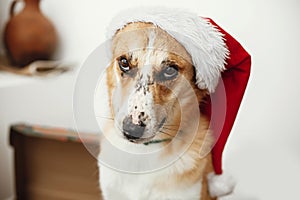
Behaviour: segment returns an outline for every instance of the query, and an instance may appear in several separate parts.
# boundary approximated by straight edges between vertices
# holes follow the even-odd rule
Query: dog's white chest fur
[[[128,174],[116,171],[112,169],[101,166],[100,169],[100,182],[103,196],[105,200],[145,200],[183,200],[200,200],[201,180],[191,186],[185,187],[183,183],[177,186],[179,187],[165,187],[162,188],[157,185],[157,181],[164,181],[166,186],[168,186],[168,182],[171,180],[169,176],[170,169],[164,169],[164,170],[147,174]]]

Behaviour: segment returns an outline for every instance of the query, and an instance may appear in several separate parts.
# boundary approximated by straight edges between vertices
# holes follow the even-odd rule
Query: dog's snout
[[[131,116],[127,116],[123,121],[123,133],[126,138],[131,139],[137,139],[141,138],[144,132],[146,125],[142,122],[144,121],[140,121],[136,124],[137,123],[133,123],[132,118]]]

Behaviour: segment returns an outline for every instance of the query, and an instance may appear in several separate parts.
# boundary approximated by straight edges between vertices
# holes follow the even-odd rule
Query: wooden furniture
[[[81,141],[77,133],[73,131],[64,129],[50,128],[38,126],[31,126],[22,124],[12,125],[10,131],[10,143],[14,149],[15,163],[15,173],[16,195],[17,199],[42,200],[57,200],[61,199],[80,200],[92,200],[101,199],[101,194],[98,182],[98,172],[97,161],[87,150]],[[86,134],[86,142],[90,142],[97,147],[98,145],[97,138],[93,135]]]

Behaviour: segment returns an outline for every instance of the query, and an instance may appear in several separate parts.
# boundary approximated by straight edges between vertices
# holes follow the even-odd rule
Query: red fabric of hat
[[[222,79],[224,86],[218,85],[214,93],[211,94],[211,98],[220,99],[225,99],[223,98],[218,98],[224,95],[224,89],[225,87],[226,101],[219,102],[214,109],[221,110],[226,109],[225,120],[224,124],[219,122],[224,120],[224,116],[214,114],[211,119],[212,130],[223,130],[220,132],[215,132],[215,137],[217,141],[212,150],[213,165],[216,174],[222,174],[222,155],[225,145],[230,133],[237,115],[248,81],[250,73],[251,57],[238,41],[236,40],[229,34],[221,28],[212,20],[207,18],[207,20],[217,28],[220,32],[224,34],[225,41],[229,51],[229,57],[226,61],[226,70],[222,74]],[[206,113],[210,116],[211,114],[211,104],[210,100],[204,109]]]

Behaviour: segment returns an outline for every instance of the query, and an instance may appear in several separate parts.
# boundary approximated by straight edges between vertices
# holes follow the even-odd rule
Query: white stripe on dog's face
[[[144,65],[145,63],[145,66],[151,65],[151,56],[153,55],[154,51],[154,44],[156,36],[155,32],[153,31],[155,30],[150,30],[148,34],[148,44],[146,50],[146,59]]]
[[[124,137],[133,142],[145,142],[156,136],[165,122],[180,124],[181,112],[176,99],[171,90],[175,88],[181,88],[180,83],[182,78],[192,82],[194,77],[193,67],[191,63],[191,58],[184,48],[174,39],[161,29],[150,24],[142,23],[134,23],[129,25],[117,33],[113,40],[112,50],[114,58],[112,66],[108,70],[108,83],[111,94],[111,108],[114,115],[116,126]],[[187,106],[190,101],[186,101]]]
[[[149,86],[153,83],[152,70],[153,68],[151,62],[152,55],[154,54],[154,44],[156,35],[154,30],[150,30],[148,34],[148,42],[147,46],[145,50],[145,56],[144,54],[145,59],[143,67],[142,66],[138,75],[138,79],[136,84],[136,88],[130,96],[129,98],[128,115],[132,117],[132,123],[138,125],[141,119],[150,127],[155,126],[156,122],[156,118],[153,106],[154,106],[153,99]]]

